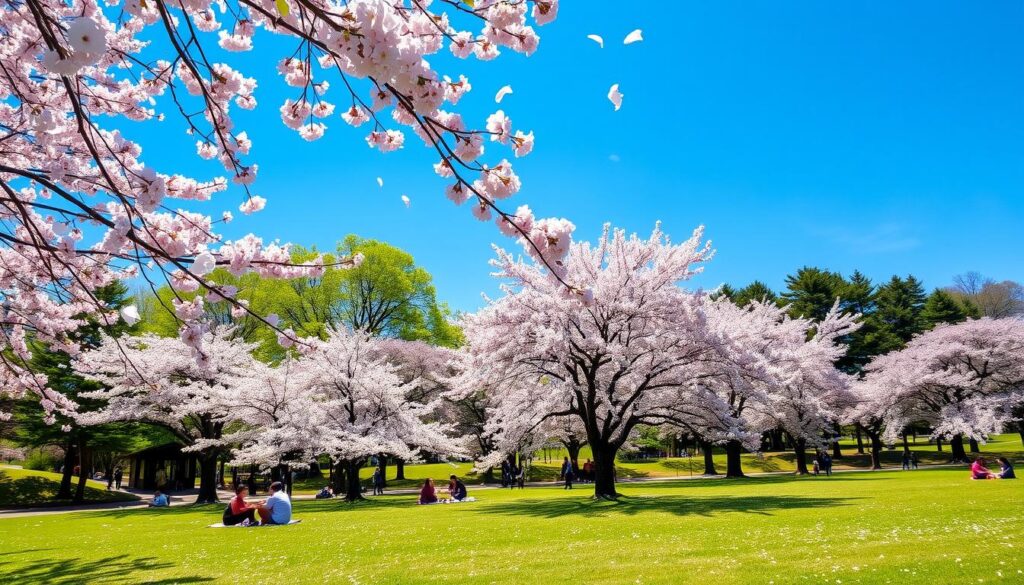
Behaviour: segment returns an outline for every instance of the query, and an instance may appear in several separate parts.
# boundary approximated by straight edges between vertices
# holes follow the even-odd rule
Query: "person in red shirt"
[[[994,479],[997,477],[991,471],[984,466],[984,459],[979,456],[971,466],[972,479]]]
[[[248,488],[244,485],[240,485],[235,488],[236,495],[230,500],[227,508],[224,511],[222,523],[226,526],[236,525],[248,520],[250,524],[256,524],[255,512],[257,508],[254,504],[249,504],[244,500],[248,493]]]
[[[425,481],[420,493],[419,504],[432,504],[437,502],[437,498],[433,481],[431,478],[427,478]]]

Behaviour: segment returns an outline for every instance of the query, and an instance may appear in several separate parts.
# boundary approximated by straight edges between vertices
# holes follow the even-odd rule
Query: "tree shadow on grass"
[[[186,584],[210,582],[215,578],[211,576],[178,576],[159,579],[147,579],[146,572],[170,569],[174,567],[173,563],[152,557],[132,557],[128,555],[114,555],[96,559],[65,558],[31,559],[18,559],[18,556],[38,552],[46,549],[31,549],[12,553],[0,561],[0,583],[22,584],[27,583],[44,583],[56,585],[67,585],[83,583],[135,583],[164,584],[169,585],[173,583]]]
[[[829,476],[822,474],[818,476],[809,475],[799,476],[792,474],[786,474],[763,476],[751,476],[740,478],[726,478],[722,476],[708,477],[697,476],[693,479],[688,479],[684,476],[674,478],[668,477],[642,482],[619,481],[617,486],[624,489],[701,488],[712,486],[745,485],[750,486],[780,484],[796,482],[819,482],[828,483],[878,481],[893,478],[880,474],[873,475],[869,472],[853,475],[846,473]],[[578,484],[577,487],[589,488],[590,484]]]
[[[553,518],[568,516],[599,517],[615,514],[634,515],[650,512],[666,512],[681,516],[713,516],[720,513],[737,512],[771,516],[775,511],[797,509],[814,509],[850,505],[856,498],[803,497],[793,496],[727,496],[693,497],[674,495],[659,496],[622,496],[615,501],[569,498],[522,500],[485,505],[474,509],[478,513],[491,515],[534,516]]]

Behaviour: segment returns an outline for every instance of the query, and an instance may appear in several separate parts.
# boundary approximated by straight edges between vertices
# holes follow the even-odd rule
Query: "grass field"
[[[219,520],[221,506],[93,512],[0,520],[0,583],[153,583],[248,582],[329,583],[599,583],[929,583],[1024,582],[1024,483],[1013,481],[970,481],[964,468],[902,472],[850,472],[827,478],[774,476],[737,480],[702,480],[624,484],[620,502],[593,501],[585,488],[569,492],[549,487],[520,490],[477,489],[478,502],[455,505],[415,506],[413,496],[386,496],[355,504],[334,501],[296,501],[294,514],[304,522],[290,527],[211,529],[204,527]]]
[[[0,466],[0,506],[9,507],[48,506],[71,504],[70,500],[57,500],[53,497],[58,493],[61,478],[60,474],[42,471],[36,471]],[[135,496],[122,492],[107,491],[104,483],[87,479],[85,498],[86,503],[136,500]],[[77,485],[78,478],[73,476],[73,491]]]

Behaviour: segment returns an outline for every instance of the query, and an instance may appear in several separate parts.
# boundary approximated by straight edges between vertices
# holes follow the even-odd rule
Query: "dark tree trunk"
[[[882,448],[882,443],[880,439],[880,432],[878,431],[873,432],[869,431],[867,433],[869,436],[871,443],[871,455],[872,469],[877,470],[882,468],[880,460],[880,455]]]
[[[856,425],[855,429],[855,433],[857,446],[857,454],[865,454],[861,429],[860,425]]]
[[[771,441],[771,451],[785,451],[785,445],[783,439],[783,434],[780,430],[776,429],[769,432]]]
[[[201,454],[199,458],[200,484],[196,504],[214,503],[218,502],[218,498],[216,486],[217,458],[217,454]]]
[[[345,474],[344,463],[340,461],[336,462],[332,462],[332,487],[335,494],[338,495],[342,494],[345,490]]]
[[[1021,440],[1023,446],[1024,444],[1024,425],[1019,425],[1020,427],[1019,433]]]
[[[358,501],[363,499],[359,471],[362,466],[360,461],[350,461],[345,464],[346,472],[346,480],[345,499],[351,502]]]
[[[378,456],[379,465],[381,470],[382,486],[387,488],[387,458],[385,454]]]
[[[902,434],[902,440],[904,448],[904,450],[908,452],[910,451],[909,446],[908,440],[907,433]]]
[[[710,441],[702,440],[700,442],[700,447],[703,452],[704,460],[704,475],[717,475],[717,472],[715,468],[713,457],[713,446]]]
[[[796,462],[797,468],[796,473],[799,475],[807,475],[808,473],[806,458],[806,438],[801,437],[794,440],[794,449],[796,456]]]
[[[219,462],[218,481],[218,488],[225,487],[225,470],[226,460],[222,457]]]
[[[731,440],[726,444],[727,464],[726,478],[741,478],[745,476],[742,470],[741,460],[742,444],[737,440]]]
[[[980,453],[980,446],[977,440],[972,438],[969,439],[970,453]]]
[[[487,468],[482,475],[482,482],[485,484],[491,484],[495,483],[494,472],[493,468]]]
[[[78,445],[79,465],[79,475],[78,482],[75,493],[73,497],[73,502],[80,503],[84,501],[86,482],[90,474],[87,465],[88,465],[86,440],[80,436]]]
[[[615,461],[618,447],[597,442],[591,442],[595,467],[594,474],[594,497],[604,499],[614,499],[618,497],[615,484]]]
[[[834,424],[834,431],[836,434],[836,439],[832,443],[832,459],[842,459],[843,457],[839,441],[841,437],[841,429],[838,424]]]
[[[396,459],[396,480],[404,480],[406,479],[404,471],[405,469],[405,462],[401,459]]]
[[[65,446],[65,454],[61,481],[59,490],[55,497],[58,499],[72,499],[71,487],[72,481],[72,475],[75,459],[75,445],[69,440]]]
[[[943,452],[942,445],[942,439],[943,438],[940,437],[936,438],[937,451],[939,452]]]
[[[579,469],[578,459],[581,448],[580,440],[574,439],[567,441],[563,441],[568,453],[568,456],[575,474],[578,475]]]
[[[953,462],[967,462],[968,458],[966,453],[964,450],[963,439],[962,435],[958,434],[953,436],[950,442],[951,450],[952,450]]]

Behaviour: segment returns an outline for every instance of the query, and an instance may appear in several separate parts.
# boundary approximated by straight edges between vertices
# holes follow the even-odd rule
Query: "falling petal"
[[[130,326],[136,324],[141,318],[138,309],[136,305],[129,305],[122,308],[120,312],[123,320]]]
[[[403,194],[401,197],[401,199],[407,208],[410,207],[411,202],[409,197],[408,196]]]
[[[501,102],[505,96],[513,93],[511,86],[505,85],[496,93],[495,98],[496,103],[501,103]]]
[[[595,42],[602,48],[603,48],[604,44],[603,38],[601,36],[594,34],[589,34],[591,35],[587,35],[587,38],[594,41]]]
[[[615,111],[618,111],[621,107],[623,95],[619,90],[619,84],[613,84],[610,89],[607,98],[613,103]]]
[[[379,186],[380,187],[382,188],[384,183],[382,178],[381,177],[377,177],[377,179],[376,179]]]
[[[642,34],[642,29],[636,29],[627,35],[624,40],[623,43],[627,45],[644,40]]]

